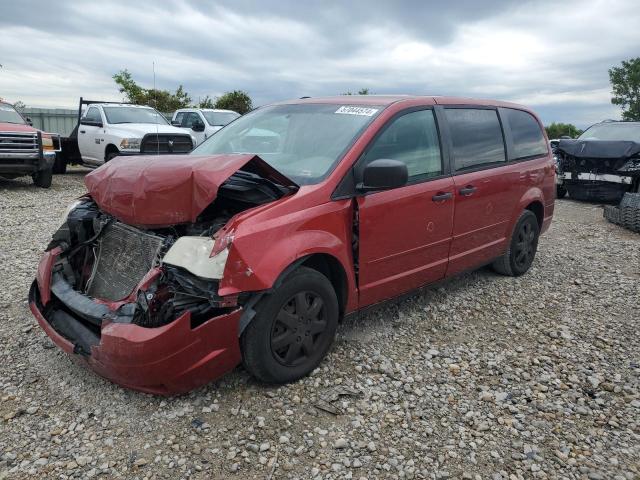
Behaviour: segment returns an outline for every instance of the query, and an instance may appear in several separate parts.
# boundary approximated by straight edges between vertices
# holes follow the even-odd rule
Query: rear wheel
[[[43,170],[40,170],[32,174],[32,178],[35,185],[42,188],[48,188],[51,186],[53,173],[51,169],[47,169]]]
[[[537,218],[535,214],[528,210],[524,210],[516,223],[508,249],[505,254],[496,260],[492,265],[495,271],[501,274],[511,276],[519,276],[527,272],[534,260],[537,249],[539,233],[539,227]]]
[[[301,267],[289,275],[275,292],[262,299],[256,308],[257,315],[242,334],[241,343],[244,367],[254,376],[262,381],[270,383],[287,383],[304,377],[317,367],[328,351],[333,341],[338,323],[339,310],[337,297],[332,285],[326,277],[317,271],[306,267]]]

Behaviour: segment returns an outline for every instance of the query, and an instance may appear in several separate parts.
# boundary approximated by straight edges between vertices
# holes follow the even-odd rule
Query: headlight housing
[[[199,277],[213,279],[222,279],[228,255],[228,248],[225,248],[213,256],[212,254],[215,242],[213,238],[184,236],[177,239],[163,258],[161,263],[181,267]]]
[[[120,149],[126,151],[138,151],[140,150],[141,142],[141,138],[123,138],[120,144]]]
[[[43,151],[55,151],[55,149],[52,137],[43,135],[42,138],[42,147]]]

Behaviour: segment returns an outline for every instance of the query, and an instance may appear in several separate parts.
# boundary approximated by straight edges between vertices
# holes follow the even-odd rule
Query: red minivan
[[[46,333],[65,351],[77,355],[102,376],[127,387],[152,393],[171,394],[184,392],[211,381],[241,363],[262,382],[291,382],[311,372],[328,352],[341,318],[453,275],[490,264],[500,273],[516,276],[525,273],[534,261],[539,235],[549,227],[554,209],[555,169],[544,131],[538,118],[527,108],[509,103],[445,97],[373,96],[328,98],[308,98],[262,107],[233,121],[187,155],[116,158],[86,176],[87,194],[70,206],[41,261],[29,296],[31,310]]]

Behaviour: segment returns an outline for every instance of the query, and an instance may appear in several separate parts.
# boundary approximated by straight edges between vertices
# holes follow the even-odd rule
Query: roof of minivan
[[[432,102],[443,105],[468,105],[508,107],[529,110],[526,106],[513,103],[495,100],[447,96],[428,96],[406,95],[337,95],[339,96],[317,97],[305,97],[289,101],[277,102],[277,104],[291,104],[312,103],[335,104],[364,105],[371,105],[388,106],[394,103],[405,101],[418,101],[422,99],[427,102]]]

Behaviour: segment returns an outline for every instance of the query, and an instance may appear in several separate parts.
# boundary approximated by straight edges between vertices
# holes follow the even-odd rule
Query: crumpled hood
[[[176,155],[117,157],[85,176],[85,184],[91,196],[101,209],[127,224],[146,227],[158,227],[184,223],[192,223],[216,197],[219,187],[232,175],[240,169],[257,174],[281,185],[296,188],[296,184],[262,160],[259,156],[251,154],[223,154],[206,156],[192,155]]]
[[[562,139],[559,143],[557,148],[567,154],[579,158],[625,159],[637,156],[640,152],[640,143],[632,141],[583,140],[574,140]]]

